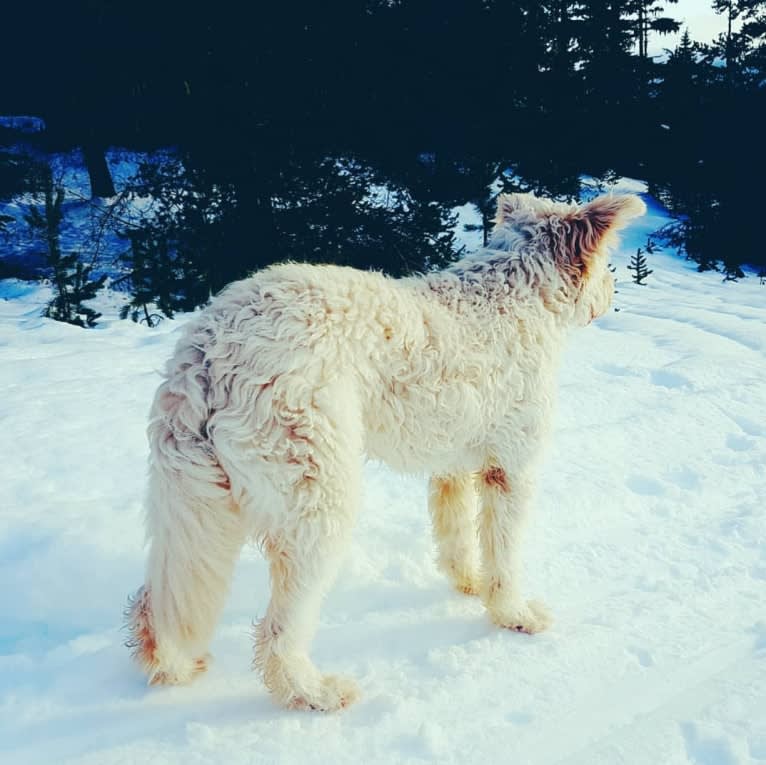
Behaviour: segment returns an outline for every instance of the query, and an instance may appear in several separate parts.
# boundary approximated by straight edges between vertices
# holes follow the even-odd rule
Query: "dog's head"
[[[583,205],[558,203],[529,194],[501,194],[498,199],[495,232],[514,230],[521,232],[540,256],[551,261],[571,286],[571,293],[574,304],[574,322],[584,325],[605,313],[611,303],[614,290],[614,281],[608,267],[608,252],[616,244],[616,233],[632,219],[646,213],[646,206],[639,197],[632,195],[601,196]]]

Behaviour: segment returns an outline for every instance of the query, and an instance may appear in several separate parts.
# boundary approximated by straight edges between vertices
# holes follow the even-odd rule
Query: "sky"
[[[679,20],[682,24],[682,30],[677,34],[663,36],[655,35],[650,39],[649,48],[652,55],[660,54],[666,49],[674,48],[679,39],[684,27],[688,28],[691,39],[701,42],[709,42],[726,29],[725,16],[716,14],[712,9],[712,0],[680,0],[676,5],[668,3],[666,7],[668,15]]]

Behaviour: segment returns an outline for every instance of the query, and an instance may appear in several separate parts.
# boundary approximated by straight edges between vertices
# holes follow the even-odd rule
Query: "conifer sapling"
[[[626,267],[633,272],[632,281],[639,285],[645,285],[644,281],[653,271],[652,269],[648,269],[647,261],[642,249],[639,247],[635,255],[631,256],[630,264]]]

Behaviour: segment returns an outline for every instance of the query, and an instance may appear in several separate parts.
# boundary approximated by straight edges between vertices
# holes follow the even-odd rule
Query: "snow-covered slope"
[[[730,285],[664,253],[650,256],[653,272],[644,288],[628,283],[627,257],[664,218],[657,206],[628,233],[616,258],[620,310],[572,336],[561,371],[557,428],[541,479],[536,516],[526,547],[529,594],[545,599],[557,619],[551,631],[534,637],[500,631],[490,624],[477,600],[453,593],[434,567],[422,477],[399,477],[377,464],[366,467],[364,508],[341,577],[326,602],[314,652],[320,666],[356,676],[364,698],[345,713],[332,716],[287,712],[273,706],[251,668],[251,622],[265,611],[267,570],[257,550],[245,549],[213,649],[216,659],[207,674],[186,688],[148,689],[129,659],[119,627],[125,598],[141,581],[143,559],[140,509],[145,467],[144,420],[161,367],[184,319],[150,330],[118,319],[106,295],[99,330],[86,331],[39,318],[46,290],[11,281],[0,284],[0,427],[4,458],[0,463],[0,763],[27,763],[196,763],[552,763],[721,764],[766,762],[766,290],[755,277]]]

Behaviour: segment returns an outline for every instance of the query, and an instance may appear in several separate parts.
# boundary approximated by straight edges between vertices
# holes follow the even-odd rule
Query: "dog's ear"
[[[570,234],[570,251],[574,259],[585,260],[599,249],[608,235],[625,227],[629,221],[644,214],[647,206],[637,195],[623,195],[615,196],[605,195],[597,198],[579,208],[569,216]]]
[[[497,207],[494,222],[496,227],[501,226],[510,221],[521,211],[536,212],[536,197],[530,193],[503,193],[498,195],[497,200]]]

